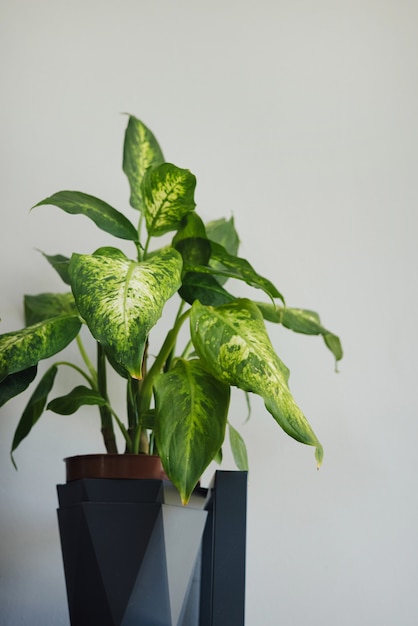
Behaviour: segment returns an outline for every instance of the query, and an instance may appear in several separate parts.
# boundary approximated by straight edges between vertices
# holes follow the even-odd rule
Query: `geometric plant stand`
[[[187,506],[181,505],[177,492],[170,482],[164,480],[110,479],[80,479],[57,486],[59,503],[58,516],[71,626],[244,626],[245,576],[246,472],[217,472],[210,490],[197,488]]]

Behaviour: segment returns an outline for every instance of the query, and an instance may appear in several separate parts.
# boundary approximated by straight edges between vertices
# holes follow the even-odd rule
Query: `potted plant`
[[[130,218],[97,197],[74,191],[59,191],[34,206],[53,205],[70,214],[84,215],[109,235],[132,246],[128,255],[118,247],[101,247],[90,254],[44,255],[68,288],[61,293],[28,295],[24,298],[26,327],[0,336],[0,406],[27,389],[36,378],[40,378],[19,420],[11,447],[11,456],[47,408],[59,414],[71,414],[85,405],[97,405],[101,420],[101,431],[107,454],[127,457],[154,455],[161,459],[163,470],[178,490],[183,504],[187,503],[201,475],[213,460],[220,461],[227,429],[234,458],[242,471],[248,468],[244,440],[228,420],[231,386],[261,396],[269,413],[290,437],[314,447],[318,466],[322,460],[322,446],[288,388],[289,371],[273,349],[264,322],[278,323],[296,332],[321,336],[337,361],[343,357],[339,338],[323,327],[317,314],[304,309],[287,307],[283,296],[272,282],[258,273],[248,261],[238,256],[239,239],[232,219],[219,218],[205,224],[195,210],[195,175],[165,160],[154,134],[138,119],[130,115],[124,141],[123,168],[130,186]],[[81,383],[63,396],[50,398],[58,371],[70,367],[79,372]],[[158,322],[168,301],[175,296],[179,302],[169,329],[158,350],[147,348],[158,334]],[[126,388],[126,414],[118,415],[108,394],[108,378],[115,375]],[[81,358],[78,364],[61,359],[37,377],[39,361],[59,355],[73,341],[77,342]],[[96,364],[91,361],[80,332],[83,326],[88,328],[97,350]],[[254,289],[255,299],[234,296],[234,281],[242,281]],[[114,429],[121,429],[125,449],[118,451]]]
[[[338,361],[343,355],[338,337],[322,327],[318,316],[310,311],[286,307],[284,299],[273,283],[258,274],[247,261],[237,256],[239,241],[232,219],[218,219],[205,225],[195,210],[194,195],[196,180],[192,173],[165,161],[160,147],[151,131],[139,120],[130,115],[125,135],[123,168],[130,185],[130,201],[137,224],[100,199],[80,192],[60,191],[35,205],[54,205],[67,213],[85,215],[105,232],[132,243],[132,257],[128,257],[117,247],[103,247],[86,256],[75,252],[70,259],[61,255],[45,256],[71,290],[63,293],[34,295],[24,297],[26,328],[0,336],[0,404],[25,390],[36,376],[38,362],[62,352],[70,342],[77,341],[84,365],[62,362],[52,365],[42,377],[28,403],[18,424],[12,446],[12,455],[46,408],[61,414],[70,414],[84,405],[97,405],[100,411],[103,440],[108,453],[117,453],[114,425],[123,433],[126,454],[159,454],[165,471],[186,502],[203,471],[213,459],[219,459],[225,436],[231,386],[261,395],[267,409],[286,433],[303,443],[315,446],[318,466],[322,459],[322,446],[292,396],[288,386],[289,372],[274,350],[268,337],[264,321],[280,323],[296,332],[321,335]],[[180,302],[172,326],[151,366],[148,348],[150,334],[161,316],[165,303],[176,294]],[[106,377],[109,366],[114,369],[127,389],[126,416],[118,416],[112,407],[107,391]],[[74,367],[84,381],[65,396],[48,400],[58,369]],[[243,281],[265,295],[264,303],[236,297],[224,286],[227,278]],[[97,346],[97,367],[91,363],[80,336],[82,325],[88,326]],[[245,466],[242,437],[229,425],[233,454],[239,466]],[[151,245],[166,233],[172,233],[172,242],[156,250]],[[184,346],[177,352],[179,330],[187,324],[189,332]]]

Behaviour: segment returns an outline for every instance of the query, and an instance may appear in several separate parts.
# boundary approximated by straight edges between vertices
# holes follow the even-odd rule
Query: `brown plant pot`
[[[68,457],[64,459],[66,467],[66,482],[87,478],[126,479],[150,479],[169,480],[163,469],[160,457],[155,455],[135,454],[90,454]]]

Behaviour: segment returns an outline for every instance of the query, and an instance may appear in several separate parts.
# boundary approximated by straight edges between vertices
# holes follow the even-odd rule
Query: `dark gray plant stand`
[[[196,489],[187,508],[180,505],[177,493],[167,480],[129,480],[85,479],[57,486],[59,503],[58,515],[71,626],[238,626],[244,626],[245,590],[247,472],[217,471],[210,489]]]

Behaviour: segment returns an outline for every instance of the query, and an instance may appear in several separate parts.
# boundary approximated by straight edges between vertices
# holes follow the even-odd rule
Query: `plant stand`
[[[181,506],[177,492],[168,480],[79,479],[57,487],[59,503],[58,515],[70,618],[72,626],[229,626],[244,626],[247,472],[217,471],[209,490],[197,488],[187,506]]]

